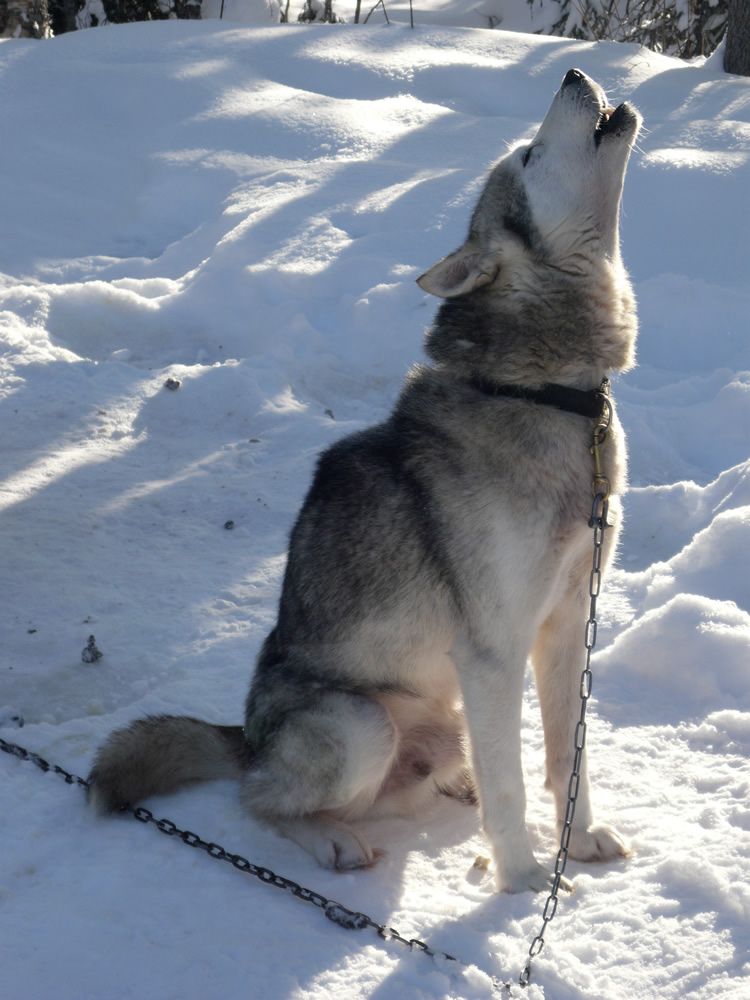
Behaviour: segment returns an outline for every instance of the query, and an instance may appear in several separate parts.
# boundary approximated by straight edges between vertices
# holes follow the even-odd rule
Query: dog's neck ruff
[[[607,377],[603,378],[598,388],[590,390],[582,390],[554,383],[547,383],[538,388],[532,388],[515,384],[499,383],[475,374],[470,379],[470,384],[480,392],[495,397],[506,397],[553,407],[563,411],[594,419],[602,419],[610,407],[609,395],[610,383]]]

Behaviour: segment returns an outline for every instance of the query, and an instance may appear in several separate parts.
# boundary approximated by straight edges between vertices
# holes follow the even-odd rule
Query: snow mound
[[[750,576],[747,572],[747,555],[744,548],[750,526],[750,505],[717,513],[706,528],[696,534],[689,544],[666,564],[655,564],[650,570],[651,580],[646,591],[646,608],[652,608],[681,593],[699,593],[718,600],[734,600],[742,607],[750,610]]]
[[[709,526],[716,515],[750,504],[750,460],[724,471],[713,481],[703,487],[692,481],[681,481],[667,485],[632,487],[628,492],[625,542],[622,548],[624,557],[631,569],[636,557],[628,543],[630,533],[648,539],[648,549],[642,554],[649,563],[667,561],[691,543],[697,534]]]
[[[738,709],[750,704],[750,615],[730,602],[710,599],[690,593],[679,593],[658,607],[643,614],[595,658],[597,675],[602,674],[597,687],[602,712],[618,724],[641,723],[666,723],[671,725],[724,708]]]

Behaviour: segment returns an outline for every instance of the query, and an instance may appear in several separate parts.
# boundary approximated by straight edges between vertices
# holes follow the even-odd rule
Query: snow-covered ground
[[[2,239],[0,246],[1,381],[0,733],[83,775],[98,744],[113,727],[148,712],[191,713],[237,723],[255,652],[274,617],[288,533],[319,448],[386,415],[435,308],[412,279],[460,242],[486,166],[514,140],[531,134],[565,71],[577,65],[644,112],[647,128],[629,168],[624,205],[623,248],[641,304],[640,366],[614,387],[631,448],[631,484],[619,567],[605,584],[590,743],[598,806],[633,842],[631,860],[599,867],[571,865],[578,891],[563,899],[526,997],[615,999],[750,998],[750,198],[750,80],[725,76],[718,58],[688,65],[628,46],[445,27],[240,27],[214,22],[162,22],[78,32],[47,42],[0,42]],[[372,872],[325,873],[296,847],[247,819],[230,784],[206,786],[151,803],[156,813],[456,956],[470,969],[441,964],[364,932],[342,931],[316,910],[127,820],[93,818],[78,790],[0,753],[0,995],[19,1000],[426,998],[490,997],[490,976],[516,977],[541,916],[539,896],[498,896],[472,862],[485,849],[474,811],[445,800],[428,822],[380,821],[376,839],[389,853]],[[555,854],[551,799],[543,789],[542,738],[534,692],[529,688],[525,726],[529,819],[540,857]],[[94,664],[80,662],[90,633],[105,655]]]

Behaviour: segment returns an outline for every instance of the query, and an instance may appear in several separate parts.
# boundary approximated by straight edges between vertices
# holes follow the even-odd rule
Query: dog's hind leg
[[[586,615],[584,588],[572,588],[542,625],[532,653],[544,728],[547,770],[547,785],[554,793],[558,826],[562,829],[568,801],[568,790],[574,753],[575,730],[580,717],[580,681],[585,659],[583,638]],[[629,850],[620,835],[610,827],[593,824],[586,749],[584,747],[581,773],[569,847],[570,856],[581,861],[602,861],[629,854]],[[580,576],[587,578],[587,571]]]
[[[344,821],[364,814],[375,799],[392,766],[397,750],[397,734],[387,709],[367,697],[341,692],[328,692],[311,697],[311,707],[290,712],[270,737],[244,778],[241,797],[250,812],[311,853],[323,867],[345,869],[371,866],[380,854],[371,848],[364,838]]]

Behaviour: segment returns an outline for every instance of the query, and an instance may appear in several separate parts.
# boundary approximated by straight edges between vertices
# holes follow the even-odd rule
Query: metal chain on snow
[[[591,658],[597,639],[597,600],[600,595],[602,550],[605,530],[609,525],[607,520],[610,485],[603,471],[601,450],[606,441],[612,417],[612,407],[607,397],[608,383],[602,382],[602,390],[605,394],[605,413],[594,427],[591,451],[594,462],[594,475],[592,485],[594,497],[589,525],[593,530],[593,554],[589,585],[589,613],[584,632],[585,664],[580,680],[580,715],[574,732],[574,753],[565,814],[560,840],[560,847],[555,861],[553,882],[543,910],[541,928],[530,944],[527,959],[518,982],[523,989],[529,984],[533,959],[544,949],[546,929],[554,917],[558,907],[560,886],[567,862],[573,822],[580,783],[587,728],[586,717],[592,686]]]
[[[51,764],[39,755],[16,744],[8,742],[0,737],[0,750],[23,760],[32,762],[43,771],[47,772],[51,771],[63,777],[67,784],[77,784],[84,788],[89,788],[89,782],[81,777],[71,773],[58,765]]]
[[[365,914],[351,909],[266,868],[255,864],[240,855],[231,853],[218,844],[205,841],[197,833],[181,829],[169,819],[156,819],[151,811],[143,807],[124,806],[121,811],[129,814],[142,823],[154,825],[158,830],[168,836],[176,836],[184,844],[204,851],[213,859],[227,862],[241,872],[257,877],[260,881],[291,893],[296,898],[320,908],[327,918],[344,929],[355,930],[371,928],[385,941],[395,940],[412,951],[464,965],[458,958],[445,952],[434,949],[418,938],[409,939],[394,928],[378,922]],[[14,743],[9,742],[0,737],[0,750],[25,761],[29,761],[45,772],[52,772],[61,776],[67,784],[76,784],[85,789],[89,789],[89,781],[55,764],[50,763],[40,755]],[[494,994],[511,996],[511,983],[491,976]]]
[[[239,871],[257,878],[264,883],[289,892],[294,896],[321,909],[327,918],[345,929],[356,930],[371,928],[384,940],[394,940],[414,951],[455,962],[455,956],[430,948],[425,942],[415,938],[408,939],[394,928],[380,923],[363,913],[351,909],[266,868],[255,864],[240,855],[231,853],[218,844],[205,841],[197,833],[181,829],[169,819],[156,819],[151,811],[143,807],[125,806],[122,811],[128,813],[141,822],[152,825],[167,836],[175,836],[184,844],[204,851],[213,859],[227,862]],[[0,750],[23,760],[32,762],[44,772],[51,771],[63,777],[67,784],[76,784],[88,790],[89,782],[17,744],[8,742],[0,737]]]

